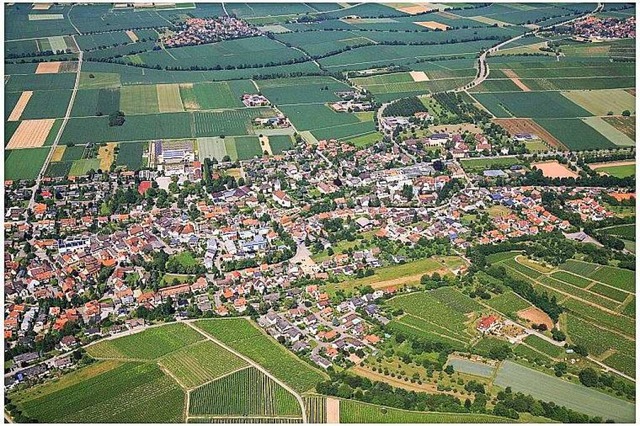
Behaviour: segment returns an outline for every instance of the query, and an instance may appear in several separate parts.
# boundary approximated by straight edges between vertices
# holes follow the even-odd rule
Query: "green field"
[[[6,150],[5,153],[4,172],[5,180],[31,180],[37,178],[49,152],[49,148],[32,148],[30,149]]]
[[[231,374],[200,387],[190,393],[189,415],[253,416],[274,417],[286,416],[301,417],[301,408],[294,396],[267,376],[254,367],[249,367]]]
[[[118,144],[118,154],[115,162],[116,166],[125,166],[128,170],[132,170],[134,171],[140,169],[143,165],[143,160],[142,155],[146,144],[141,142],[137,142],[133,143],[122,143]]]
[[[316,383],[325,380],[325,375],[298,358],[247,320],[240,319],[206,320],[197,321],[195,325],[232,348],[242,353],[259,364],[276,377],[288,384],[297,391],[302,392],[312,389]]]
[[[636,237],[636,229],[635,224],[630,224],[626,225],[620,225],[607,228],[601,230],[601,232],[610,235],[614,235],[627,240],[634,241]]]
[[[247,363],[230,352],[216,344],[208,340],[184,347],[165,356],[159,360],[159,364],[165,368],[186,388],[195,388],[215,379],[247,365]]]
[[[117,339],[101,341],[100,343],[88,347],[87,352],[92,356],[98,358],[128,359],[139,360],[152,360],[177,350],[185,346],[205,339],[201,334],[189,327],[183,324],[176,323],[160,327],[150,328],[143,331],[137,334],[125,336]]]
[[[262,157],[263,153],[259,140],[257,136],[237,136],[233,138],[235,145],[236,149],[237,159],[242,160],[247,160],[251,159],[255,157]]]
[[[599,132],[580,119],[536,119],[535,121],[557,138],[564,145],[571,150],[575,151],[599,149],[615,148],[615,145]]]
[[[604,167],[600,167],[596,170],[600,173],[605,173],[615,177],[622,178],[630,176],[634,176],[636,172],[635,164],[628,164],[630,165],[625,165]]]
[[[415,423],[448,423],[452,424],[463,423],[500,423],[509,422],[506,418],[488,415],[478,414],[423,412],[402,410],[398,409],[349,400],[340,400],[340,423],[390,423],[394,424]]]
[[[91,158],[89,159],[80,159],[73,161],[69,174],[71,176],[85,176],[90,170],[97,171],[100,167],[100,160],[96,158]]]
[[[514,314],[519,311],[531,307],[530,303],[520,297],[510,290],[500,295],[495,296],[484,302],[499,312],[507,315]]]
[[[24,413],[40,422],[53,423],[67,423],[80,422],[95,423],[99,422],[130,423],[151,422],[166,423],[183,421],[184,393],[176,383],[159,369],[157,365],[131,362],[119,364],[101,362],[69,374],[58,381],[32,388],[19,395],[15,401]]]
[[[269,136],[269,144],[274,155],[282,154],[284,151],[292,149],[294,145],[293,138],[289,135],[276,135],[272,136]]]
[[[446,365],[451,365],[454,369],[454,371],[478,376],[488,378],[494,374],[496,367],[486,364],[478,362],[460,358],[450,358]]]
[[[509,386],[516,392],[521,392],[531,395],[535,398],[555,403],[591,416],[600,416],[604,419],[611,419],[618,422],[632,422],[635,417],[635,405],[633,404],[586,387],[580,384],[574,384],[520,365],[510,361],[505,361],[499,369],[494,383],[503,388]]]
[[[514,157],[506,157],[502,158],[471,159],[461,160],[461,165],[465,171],[476,172],[481,172],[488,169],[503,169],[508,168],[513,165],[523,165],[524,162]]]
[[[526,118],[567,118],[584,117],[592,115],[586,110],[577,105],[557,92],[505,92],[501,93],[477,93],[472,95],[493,114],[498,118],[507,118],[511,117]]]
[[[524,343],[552,358],[558,359],[564,355],[565,351],[562,346],[556,346],[539,337],[535,335],[530,335],[524,339]]]
[[[135,86],[125,86],[120,89],[120,110],[128,115],[141,114],[149,114],[158,113],[159,111],[157,90],[155,85],[137,85]]]

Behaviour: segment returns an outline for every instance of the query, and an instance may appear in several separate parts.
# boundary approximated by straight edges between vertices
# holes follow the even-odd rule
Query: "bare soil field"
[[[104,171],[109,171],[111,166],[115,159],[115,149],[117,145],[116,143],[107,143],[107,146],[99,146],[97,158],[100,159],[100,169]]]
[[[136,42],[138,41],[138,37],[133,31],[129,30],[126,31],[127,36],[131,39],[132,42]]]
[[[543,175],[546,177],[554,178],[573,177],[573,178],[578,177],[578,174],[569,169],[568,167],[556,161],[533,163],[530,165],[542,171]]]
[[[32,10],[48,10],[52,5],[52,3],[34,3]]]
[[[340,400],[338,399],[326,397],[326,402],[327,424],[336,424],[340,423]]]
[[[25,109],[33,93],[32,91],[23,91],[19,99],[11,113],[7,121],[18,121]]]
[[[61,65],[61,62],[42,62],[38,64],[35,74],[44,74],[59,73]]]
[[[522,91],[527,92],[531,91],[520,79],[519,77],[513,70],[509,69],[502,69],[502,71],[515,85],[519,87]]]
[[[411,71],[410,74],[414,82],[429,81],[429,78],[424,71]]]
[[[41,147],[44,143],[49,133],[55,122],[55,119],[41,119],[39,120],[26,120],[21,122],[5,148],[8,149],[15,149]]]
[[[510,134],[523,133],[529,133],[537,136],[551,147],[566,150],[566,148],[560,141],[539,125],[530,119],[525,119],[513,118],[511,119],[494,119],[493,121],[506,129]]]
[[[532,307],[527,309],[516,312],[518,316],[523,319],[529,321],[534,324],[545,324],[550,331],[554,326],[552,319],[545,313],[536,307]]]
[[[449,29],[450,28],[448,25],[444,24],[434,21],[428,21],[424,22],[413,22],[416,24],[429,29],[436,30],[441,30],[445,31]]]
[[[635,165],[635,160],[630,160],[626,161],[607,162],[601,163],[595,163],[589,164],[589,167],[594,170],[599,168],[612,167],[618,166]]]
[[[418,4],[414,6],[401,7],[397,9],[410,15],[414,15],[425,12],[435,9],[436,8],[428,4]]]

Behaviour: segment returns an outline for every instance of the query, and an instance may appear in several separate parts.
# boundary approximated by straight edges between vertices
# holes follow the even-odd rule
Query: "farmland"
[[[190,398],[189,415],[241,416],[276,417],[284,416],[299,417],[301,413],[301,408],[294,396],[254,367],[248,367],[204,385],[191,392]]]
[[[179,386],[170,378],[162,373],[156,365],[129,362],[120,364],[99,364],[88,368],[95,370],[95,374],[87,374],[83,377],[84,371],[80,370],[65,377],[58,383],[51,383],[41,386],[38,393],[34,389],[26,392],[16,401],[25,413],[41,422],[97,422],[101,421],[118,422],[178,422],[182,420],[184,395]],[[111,366],[103,372],[101,366]],[[148,410],[148,406],[155,406],[154,410]],[[125,400],[126,410],[122,408]]]
[[[33,148],[29,149],[9,150],[5,151],[5,179],[12,179],[16,180],[21,179],[35,179],[44,163],[49,151],[47,148]]]
[[[390,423],[394,424],[411,423],[496,423],[505,422],[506,419],[494,416],[478,414],[460,414],[410,411],[373,405],[356,401],[347,400],[340,403],[340,423]]]
[[[194,343],[204,339],[198,332],[183,324],[173,324],[168,326],[152,328],[144,331],[137,335],[126,336],[121,338],[101,342],[88,348],[87,352],[91,355],[98,358],[129,359],[138,359],[153,360],[176,350],[186,345]]]
[[[204,320],[196,322],[196,326],[232,348],[242,353],[259,364],[276,377],[288,384],[299,392],[307,391],[314,387],[317,382],[324,380],[324,374],[298,359],[275,341],[245,319],[224,319],[220,320]],[[283,360],[287,360],[286,364]]]
[[[510,361],[505,361],[499,369],[494,383],[499,386],[504,387],[510,386],[515,391],[520,391],[546,401],[554,401],[557,405],[562,405],[580,412],[595,416],[599,416],[622,422],[629,421],[634,418],[634,404],[618,399],[578,384],[573,384],[543,373],[519,365]]]

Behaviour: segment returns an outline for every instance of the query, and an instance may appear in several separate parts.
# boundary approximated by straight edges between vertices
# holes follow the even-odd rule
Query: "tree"
[[[623,116],[625,117],[629,117],[631,114],[629,110],[624,110],[622,113]]]
[[[555,376],[559,377],[563,376],[567,371],[567,364],[563,362],[559,362],[554,365]]]
[[[578,378],[582,384],[588,387],[594,387],[598,385],[598,374],[594,369],[589,367],[579,372]]]
[[[454,373],[454,367],[451,365],[447,365],[447,366],[444,370],[446,374],[450,375]]]

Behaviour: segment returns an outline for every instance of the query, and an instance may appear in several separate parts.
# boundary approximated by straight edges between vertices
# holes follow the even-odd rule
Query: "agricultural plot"
[[[564,145],[571,150],[576,151],[613,148],[617,146],[607,139],[607,138],[580,119],[536,119],[536,122],[556,138]]]
[[[139,170],[143,165],[143,159],[142,157],[144,150],[145,143],[141,142],[136,142],[132,143],[122,143],[118,144],[118,151],[115,163],[117,167],[123,166],[127,168],[127,170]]]
[[[635,175],[636,169],[635,164],[629,164],[625,165],[611,165],[613,166],[600,167],[597,169],[599,173],[605,174],[619,178],[623,178]]]
[[[157,98],[159,112],[179,112],[184,111],[180,93],[179,85],[175,84],[160,84],[156,86],[157,92]]]
[[[4,173],[5,180],[29,180],[36,179],[44,163],[49,152],[49,148],[33,148],[31,149],[5,150]]]
[[[249,367],[226,376],[198,388],[190,393],[189,415],[259,416],[268,417],[277,417],[284,416],[301,417],[301,408],[293,394],[289,392],[254,367]]]
[[[327,398],[323,396],[302,396],[309,423],[327,423]]]
[[[123,86],[120,90],[120,110],[124,112],[126,115],[143,114],[151,114],[160,112],[158,102],[159,96],[155,85],[138,85],[134,86]]]
[[[69,172],[69,176],[83,176],[87,175],[90,170],[97,171],[100,167],[100,160],[96,158],[88,158],[86,159],[81,159],[73,161],[72,165]]]
[[[428,294],[446,305],[452,309],[466,314],[474,312],[481,311],[484,307],[468,296],[463,294],[454,288],[450,287],[443,287],[429,292]]]
[[[557,92],[506,92],[502,93],[477,93],[473,96],[489,110],[492,114],[498,118],[516,117],[521,118],[570,118],[590,116],[591,114],[586,110],[577,105]]]
[[[290,150],[294,147],[294,143],[293,138],[289,135],[275,135],[273,136],[269,136],[269,143],[273,154],[276,155],[282,154],[285,151]]]
[[[121,86],[120,74],[115,72],[86,72],[84,71],[80,73],[79,88],[82,89],[92,89],[113,88],[117,88]],[[82,69],[85,69],[84,65]]]
[[[520,365],[510,361],[505,361],[499,369],[494,384],[504,388],[510,386],[516,392],[521,392],[531,395],[535,398],[550,402],[593,416],[600,416],[604,419],[610,419],[620,422],[630,422],[635,418],[635,405],[584,386],[580,384],[574,384]]]
[[[248,365],[245,361],[218,345],[208,340],[184,347],[165,356],[159,360],[159,364],[166,369],[178,380],[180,384],[189,389],[197,387]]]
[[[22,74],[12,75],[5,84],[5,91],[8,92],[39,91],[58,90],[72,90],[75,84],[75,74],[71,73],[62,73],[58,74],[30,74],[32,75]]]
[[[464,423],[501,423],[508,422],[507,418],[481,414],[447,413],[426,412],[410,411],[370,404],[352,400],[341,400],[340,405],[340,423],[369,423],[367,424],[378,423],[403,424],[408,423],[449,423],[453,424]]]
[[[259,140],[257,136],[237,136],[233,138],[236,149],[237,159],[242,160],[247,160],[251,159],[255,157],[262,157],[264,149],[262,148]]]
[[[317,140],[327,139],[346,140],[365,135],[371,134],[371,132],[375,131],[375,125],[372,120],[365,122],[361,122],[353,124],[345,124],[333,127],[328,127],[312,130],[312,133]]]
[[[561,94],[596,116],[604,116],[611,112],[615,115],[620,115],[625,110],[635,111],[635,97],[624,90],[618,89],[602,90],[574,91],[563,92]]]
[[[514,157],[506,157],[502,158],[471,159],[464,159],[460,161],[461,165],[465,171],[470,172],[481,172],[488,169],[503,169],[508,168],[514,165],[523,164],[522,160],[520,160]]]
[[[591,322],[582,319],[573,314],[569,313],[567,316],[567,333],[572,343],[584,345],[590,354],[597,357],[614,348],[617,352],[633,356],[635,355],[635,342],[627,339],[618,334],[597,326]]]
[[[406,325],[432,332],[457,341],[461,343],[465,343],[469,341],[471,337],[467,330],[466,324],[468,319],[464,314],[453,309],[429,294],[425,292],[406,296],[400,296],[393,298],[388,301],[389,305],[397,309],[401,309],[407,314],[396,321]]]
[[[104,422],[127,423],[150,422],[179,422],[183,420],[184,393],[172,379],[162,373],[157,365],[136,363],[108,364],[101,364],[87,368],[101,370],[99,366],[106,365],[112,367],[104,371],[96,371],[94,375],[88,374],[82,369],[72,373],[58,382],[50,382],[40,387],[32,388],[17,404],[25,414],[43,423],[65,423],[72,422],[87,423]]]
[[[454,357],[448,360],[447,365],[451,365],[454,369],[454,371],[477,376],[488,378],[494,374],[496,367],[486,364],[461,358]]]
[[[603,360],[603,363],[632,377],[636,377],[636,367],[635,356],[629,356],[622,354],[618,353],[614,353]]]
[[[604,232],[605,234],[617,236],[624,239],[634,241],[636,237],[636,228],[635,224],[630,224],[626,225],[619,225],[604,229],[600,232]]]
[[[506,315],[515,315],[515,313],[524,309],[531,307],[530,303],[523,299],[511,291],[509,291],[494,297],[484,302],[497,311]]]
[[[624,117],[622,116],[618,117],[610,116],[602,117],[603,120],[627,136],[631,139],[635,141],[635,134],[636,136],[635,127],[635,117]]]
[[[324,103],[328,102],[339,101],[340,99],[334,92],[351,90],[349,86],[333,78],[318,76],[311,77],[302,77],[282,79],[262,80],[255,81],[262,93],[273,103],[279,106],[293,104],[299,104]]]
[[[150,328],[134,335],[130,335],[115,339],[102,341],[100,343],[88,347],[87,352],[92,356],[96,358],[131,359],[136,360],[152,360],[177,350],[184,346],[200,341],[204,339],[201,334],[186,325],[180,324],[172,324],[167,326]]]
[[[555,359],[559,359],[565,352],[563,346],[556,346],[541,338],[535,335],[530,335],[524,339],[524,343],[551,358]]]
[[[242,353],[258,363],[276,377],[289,385],[298,392],[304,392],[314,387],[316,383],[325,380],[325,375],[297,358],[285,348],[245,319],[226,319],[222,320],[204,320],[196,322],[196,326],[232,348]]]
[[[629,146],[635,146],[635,140],[631,139],[622,132],[609,124],[600,117],[589,117],[581,119],[611,142],[618,146],[626,147]]]
[[[288,117],[298,131],[312,130],[331,127],[335,127],[343,125],[354,125],[361,122],[354,114],[336,112],[325,105],[313,104],[304,105],[301,104],[297,105],[291,105],[278,107]]]
[[[226,138],[224,139],[216,137],[208,137],[204,138],[197,138],[198,154],[200,159],[208,158],[212,159],[214,158],[220,162],[227,155],[228,155],[225,144],[227,139],[232,139],[230,138]],[[237,159],[237,153],[236,156],[234,160]]]
[[[243,107],[244,106],[240,100],[240,96],[233,92],[229,82],[213,82],[209,83],[189,83],[180,85],[180,90],[185,107],[190,110],[201,110],[222,109]],[[247,89],[255,89],[251,83],[248,83]]]
[[[208,68],[224,67],[262,67],[271,63],[282,63],[303,58],[303,54],[297,50],[291,49],[277,42],[264,37],[253,37],[241,39],[228,40],[215,43],[158,50],[145,52],[135,55],[135,59],[150,67],[171,67],[188,69],[192,66]],[[130,56],[125,56],[125,59],[134,59]]]
[[[555,278],[555,279],[563,281],[567,283],[581,288],[585,288],[590,285],[592,281],[581,276],[562,271],[558,271],[551,274],[551,277]]]
[[[589,275],[589,278],[593,279],[617,288],[631,292],[635,292],[635,272],[627,269],[623,269],[607,266],[602,266],[595,272]]]

